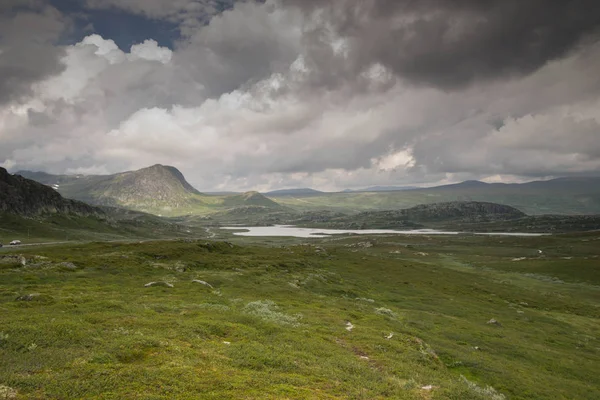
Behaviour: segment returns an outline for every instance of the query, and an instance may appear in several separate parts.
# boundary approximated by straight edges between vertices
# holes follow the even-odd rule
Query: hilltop
[[[197,237],[205,234],[204,230],[182,225],[156,216],[118,208],[89,205],[80,201],[64,198],[58,191],[38,182],[16,175],[12,175],[0,167],[0,243],[9,241],[15,238],[27,238],[28,244],[40,242],[74,240],[125,240],[133,238],[152,238]]]
[[[178,208],[195,202],[193,196],[201,194],[187,182],[181,172],[174,167],[157,164],[148,168],[111,175],[54,175],[38,172],[20,171],[19,174],[32,179],[37,179],[42,183],[52,186],[63,195],[97,205],[126,207],[136,209]]]
[[[289,196],[307,196],[320,195],[324,194],[324,192],[309,188],[298,188],[294,189],[286,189],[276,190],[265,193],[266,196],[274,197]]]
[[[201,193],[188,183],[183,174],[175,167],[157,164],[153,166],[133,171],[129,171],[111,175],[54,175],[42,172],[20,171],[18,174],[38,181],[53,188],[64,196],[96,205],[123,208],[160,215],[177,216],[195,214],[204,215],[223,211],[238,207],[260,206],[275,209],[282,208],[278,203],[257,192],[249,192],[241,194],[231,194],[209,195]]]
[[[257,206],[267,207],[272,208],[278,208],[281,206],[279,204],[256,191],[252,191],[241,194],[229,196],[226,197],[223,202],[223,205],[229,207]]]

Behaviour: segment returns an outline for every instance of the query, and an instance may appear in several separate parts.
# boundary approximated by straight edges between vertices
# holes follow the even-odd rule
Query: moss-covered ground
[[[0,399],[485,399],[600,399],[600,232],[536,238],[421,236],[352,237],[307,241],[276,239],[231,239],[233,243],[189,240],[135,243],[96,243],[10,250],[0,253]],[[145,287],[149,282],[164,282],[172,285]]]

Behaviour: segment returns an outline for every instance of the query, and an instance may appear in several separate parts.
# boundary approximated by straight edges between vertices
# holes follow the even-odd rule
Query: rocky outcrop
[[[11,175],[5,168],[0,168],[0,212],[15,214],[23,216],[33,216],[45,214],[56,214],[56,213],[77,215],[82,216],[91,216],[104,217],[104,212],[97,208],[78,201],[63,198],[57,191],[49,187],[18,175]]]
[[[419,205],[405,210],[401,210],[408,220],[420,222],[433,221],[441,221],[458,219],[471,220],[475,221],[480,220],[511,220],[525,217],[527,215],[514,207],[501,204],[488,202],[462,201],[464,202],[449,202]]]

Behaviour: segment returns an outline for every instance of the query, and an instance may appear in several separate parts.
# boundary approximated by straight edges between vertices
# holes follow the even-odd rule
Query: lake
[[[463,232],[451,231],[444,231],[429,229],[407,230],[377,229],[354,230],[302,228],[290,225],[277,225],[273,226],[247,227],[238,226],[222,227],[221,229],[241,231],[233,234],[238,236],[259,237],[277,237],[321,238],[329,237],[333,235],[346,234],[368,235],[377,234],[417,235],[454,235],[463,234]],[[468,232],[468,234],[495,236],[512,236],[533,237],[547,235],[540,233],[524,233],[508,232],[486,233],[474,233]]]

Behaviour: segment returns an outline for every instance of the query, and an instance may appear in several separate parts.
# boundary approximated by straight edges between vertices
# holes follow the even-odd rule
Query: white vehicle
[[[19,240],[14,240],[9,243],[11,245],[21,245],[21,241]]]

